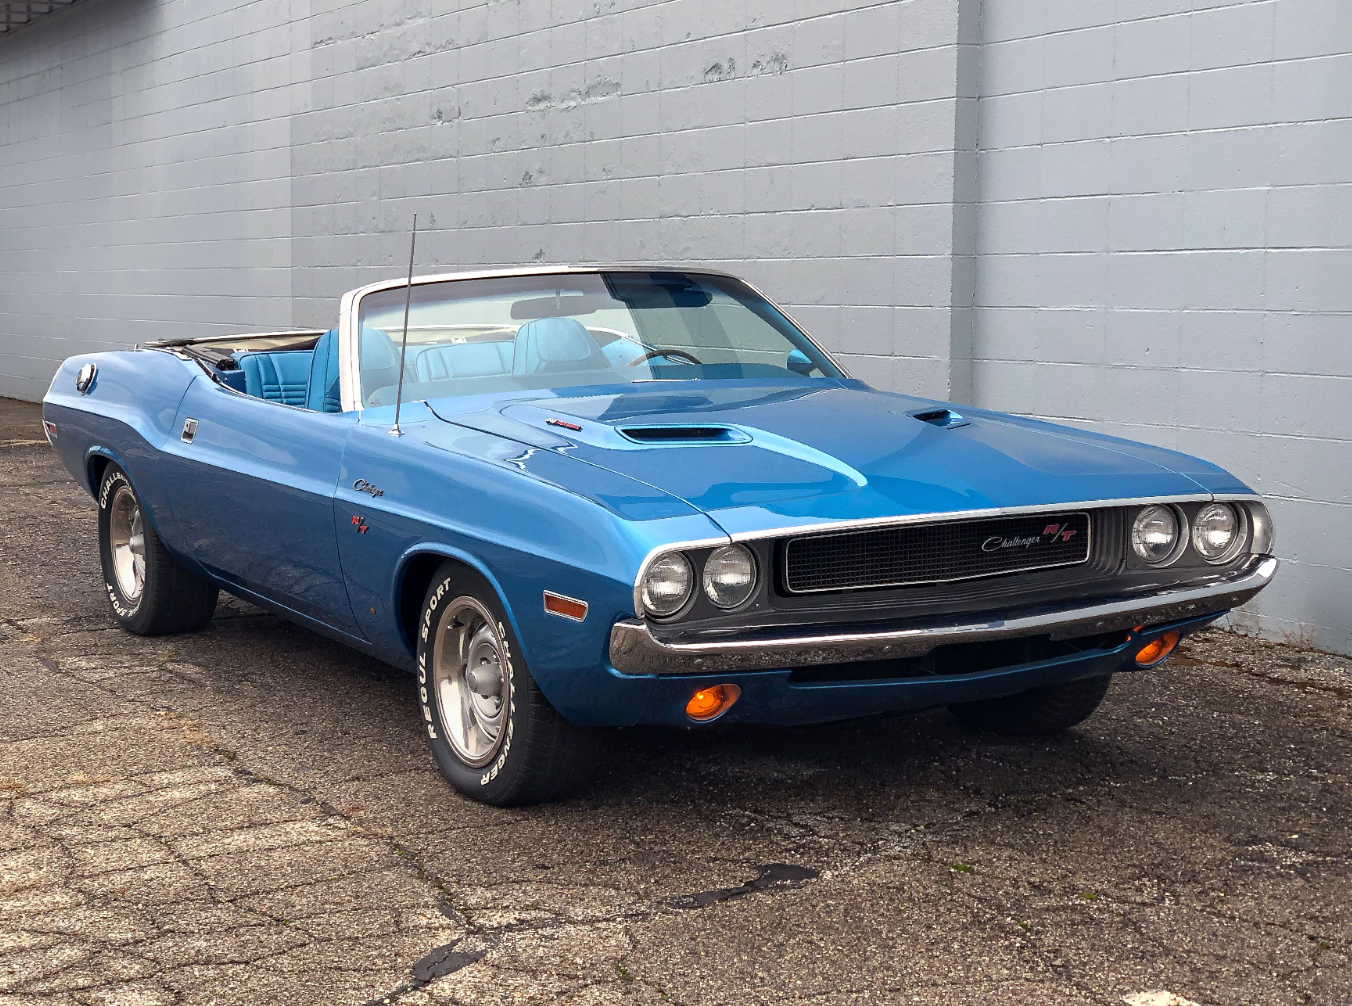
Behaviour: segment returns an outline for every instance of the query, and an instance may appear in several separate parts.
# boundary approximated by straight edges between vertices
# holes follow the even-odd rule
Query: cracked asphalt
[[[441,782],[425,749],[410,677],[234,600],[225,600],[201,635],[143,640],[116,629],[100,592],[93,502],[70,481],[41,436],[36,405],[0,403],[0,1006],[154,1006],[158,1004],[822,1003],[1049,1004],[1168,1003],[1165,991],[1200,1005],[1352,1003],[1352,817],[1349,812],[1351,659],[1208,631],[1158,671],[1119,677],[1100,712],[1081,728],[1054,740],[1007,740],[965,732],[943,711],[798,731],[617,732],[605,771],[585,796],[557,805],[504,812],[461,799]]]

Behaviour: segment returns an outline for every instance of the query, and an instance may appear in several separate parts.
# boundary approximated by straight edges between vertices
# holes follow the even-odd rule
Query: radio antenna
[[[417,213],[413,216],[405,310],[404,314],[396,400],[396,407],[393,426],[389,432],[391,436],[399,437],[403,435],[399,422],[407,345],[408,325],[416,244],[417,222]]]

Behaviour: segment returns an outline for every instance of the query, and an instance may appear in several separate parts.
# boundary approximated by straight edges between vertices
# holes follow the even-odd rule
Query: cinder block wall
[[[109,0],[84,4],[0,40],[0,395],[36,400],[43,395],[59,360],[75,353],[117,348],[190,330],[287,327],[291,319],[291,81],[308,60],[308,50],[293,46],[290,4],[222,0]]]
[[[1083,424],[1215,458],[1276,499],[1280,551],[1292,561],[1242,625],[1352,653],[1352,545],[1339,533],[1352,513],[1352,269],[1352,5],[1339,0],[497,0],[363,0],[90,0],[0,42],[0,394],[39,399],[60,358],[172,334],[330,324],[343,290],[404,271],[409,219],[421,214],[420,271],[524,262],[666,261],[723,265],[758,282],[872,384]]]
[[[1352,386],[1352,5],[1344,0],[1132,0],[984,0],[981,67],[978,252],[973,375],[974,398],[983,406],[1066,421],[1200,455],[1224,465],[1273,499],[1280,553],[1290,561],[1241,624],[1342,652],[1352,652]]]
[[[954,325],[971,322],[954,311],[955,111],[958,95],[958,0],[838,0],[829,4],[720,0],[469,2],[445,5],[313,0],[311,81],[305,113],[296,117],[293,178],[297,321],[325,324],[344,289],[405,269],[408,225],[415,210],[429,231],[420,246],[419,268],[615,261],[695,262],[727,267],[758,283],[849,364],[880,384],[948,396]],[[459,8],[428,17],[429,7]]]

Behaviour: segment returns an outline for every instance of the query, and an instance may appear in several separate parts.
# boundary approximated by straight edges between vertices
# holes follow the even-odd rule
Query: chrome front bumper
[[[1271,581],[1279,564],[1276,558],[1258,557],[1236,574],[1207,584],[1082,605],[1046,609],[1006,619],[990,619],[982,622],[936,621],[878,630],[800,635],[729,637],[706,641],[667,642],[654,635],[647,623],[633,618],[615,623],[610,634],[610,664],[625,674],[699,674],[776,669],[862,661],[915,658],[942,645],[979,642],[1049,633],[1054,639],[1069,639],[1122,630],[1143,624],[1160,624],[1224,612],[1248,601]]]

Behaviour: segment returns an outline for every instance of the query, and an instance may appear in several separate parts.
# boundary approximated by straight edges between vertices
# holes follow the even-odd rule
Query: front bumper
[[[980,621],[935,621],[882,629],[785,635],[767,633],[696,641],[666,641],[653,634],[648,624],[635,618],[616,622],[610,633],[610,663],[618,672],[633,675],[696,675],[723,672],[767,670],[864,661],[918,658],[941,645],[982,642],[1048,633],[1054,639],[1072,639],[1136,627],[1218,614],[1247,602],[1271,581],[1279,564],[1276,558],[1259,556],[1234,574],[1206,583],[1140,596],[1115,598],[1077,605],[1065,605]]]

